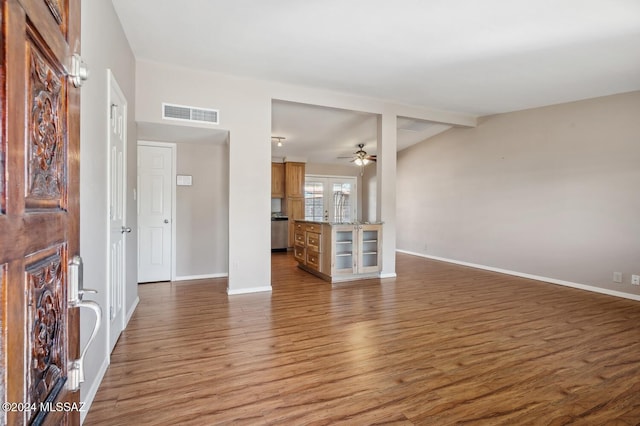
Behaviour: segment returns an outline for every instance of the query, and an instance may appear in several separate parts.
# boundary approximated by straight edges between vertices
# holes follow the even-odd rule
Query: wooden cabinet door
[[[271,198],[285,198],[285,182],[284,175],[285,177],[284,163],[272,163],[271,178]]]
[[[304,197],[305,163],[287,162],[285,165],[285,183],[286,197]]]
[[[304,199],[300,198],[289,198],[286,200],[287,208],[287,213],[289,220],[288,247],[293,247],[294,243],[295,233],[294,221],[297,219],[304,219]]]
[[[79,408],[79,392],[69,389],[70,363],[79,356],[79,308],[70,306],[67,299],[68,263],[79,251],[79,133],[80,95],[67,73],[71,66],[71,55],[79,48],[80,26],[80,0],[2,0],[2,34],[0,51],[3,83],[0,87],[0,131],[2,138],[0,150],[0,298],[0,397],[4,402],[27,404],[30,410],[19,409],[0,412],[0,424],[79,424],[80,411],[54,411],[57,402],[67,403],[69,408]]]

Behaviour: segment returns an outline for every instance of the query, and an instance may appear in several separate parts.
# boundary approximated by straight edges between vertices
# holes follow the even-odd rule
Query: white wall
[[[640,287],[630,285],[630,275],[640,273],[640,92],[612,96],[486,117],[473,129],[453,129],[399,153],[397,180],[398,248],[408,251],[636,295],[640,295]],[[613,271],[624,273],[624,282],[620,285],[612,282]]]
[[[108,104],[107,99],[107,69],[111,69],[128,102],[127,225],[135,229],[130,235],[136,235],[136,206],[132,193],[136,180],[135,71],[135,61],[110,0],[81,0],[82,55],[90,70],[90,77],[81,90],[80,210],[80,248],[84,263],[84,286],[98,290],[98,295],[86,295],[87,299],[96,300],[103,308],[103,320],[107,320],[107,234],[108,230],[107,167]],[[85,381],[81,389],[81,400],[87,402],[92,401],[108,363],[108,334],[104,322],[95,341],[90,348],[85,359]],[[136,269],[137,265],[137,245],[134,238],[128,238],[126,246],[127,256],[127,278],[125,300],[127,312],[131,311],[137,301]],[[93,327],[92,314],[82,309],[81,314],[81,343],[83,347]]]
[[[228,257],[227,253],[228,243],[228,157],[227,146],[199,143],[177,143],[177,175],[192,175],[193,186],[177,186],[176,191],[176,279],[189,279],[228,275]]]

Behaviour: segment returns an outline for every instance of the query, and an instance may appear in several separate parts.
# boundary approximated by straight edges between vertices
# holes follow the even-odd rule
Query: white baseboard
[[[261,292],[271,292],[273,287],[269,286],[264,286],[262,287],[245,288],[237,289],[231,289],[227,288],[227,294],[230,295],[234,295],[245,294]]]
[[[640,301],[640,295],[602,288],[594,286],[582,284],[551,278],[514,271],[482,265],[451,259],[428,255],[420,253],[397,249],[397,252],[406,254],[445,262],[496,272],[555,284],[574,288],[597,293],[633,300]]]
[[[395,273],[380,273],[379,276],[379,278],[393,278],[397,277],[397,274]]]
[[[228,273],[217,273],[213,274],[196,275],[182,276],[176,276],[174,280],[172,281],[178,281],[197,280],[202,279],[221,278],[228,277]]]
[[[134,312],[138,305],[140,300],[139,297],[136,297],[131,307],[127,313],[125,319],[124,329],[126,329],[127,326]]]
[[[99,369],[96,377],[88,391],[85,400],[81,401],[83,410],[80,413],[80,424],[83,423],[87,415],[101,383],[108,368],[110,360],[108,356],[104,358],[104,359],[102,364]]]

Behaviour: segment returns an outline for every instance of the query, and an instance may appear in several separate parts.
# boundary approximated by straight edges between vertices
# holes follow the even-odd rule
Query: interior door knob
[[[169,220],[168,219],[164,219],[164,223],[167,224],[169,223]]]
[[[129,227],[122,226],[121,228],[121,232],[124,233],[131,233],[132,229]]]

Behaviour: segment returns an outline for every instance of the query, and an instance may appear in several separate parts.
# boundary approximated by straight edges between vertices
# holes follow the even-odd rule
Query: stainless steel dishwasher
[[[288,217],[284,216],[277,216],[271,218],[271,251],[286,251],[288,244]]]

